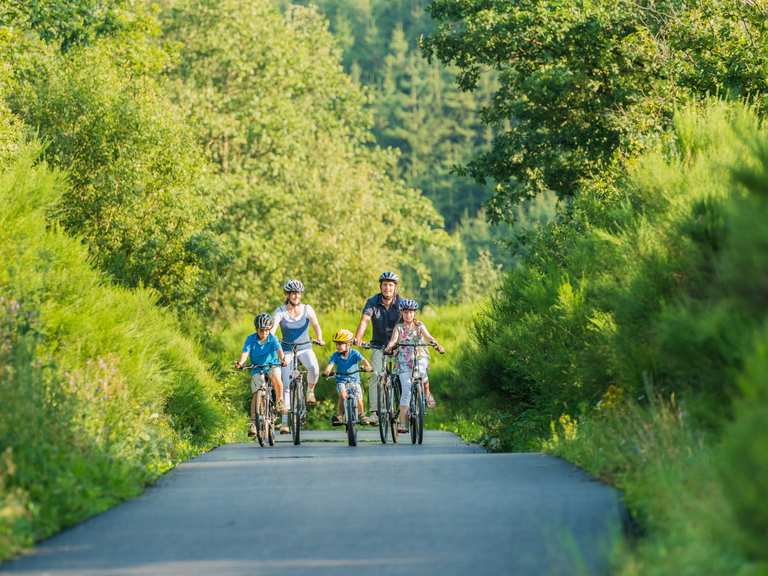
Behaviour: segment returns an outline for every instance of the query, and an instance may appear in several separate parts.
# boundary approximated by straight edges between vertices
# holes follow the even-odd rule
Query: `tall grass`
[[[36,151],[28,148],[0,176],[0,401],[0,558],[135,493],[180,459],[228,438],[229,411],[219,400],[222,390],[205,365],[196,344],[181,334],[173,316],[155,306],[156,296],[149,291],[117,288],[89,266],[85,247],[46,222],[46,210],[57,200],[65,185],[64,177],[35,162]]]
[[[486,311],[478,317],[468,355],[460,356],[457,370],[464,375],[465,397],[487,397],[489,405],[462,403],[471,409],[454,415],[471,436],[490,431],[500,449],[543,449],[559,454],[620,487],[644,536],[617,555],[616,572],[628,574],[766,574],[768,446],[764,423],[768,404],[768,357],[765,337],[768,321],[768,133],[753,110],[742,105],[711,102],[679,111],[674,129],[654,151],[626,163],[626,169],[586,184],[569,209],[569,216],[541,233],[522,267],[511,271]]]

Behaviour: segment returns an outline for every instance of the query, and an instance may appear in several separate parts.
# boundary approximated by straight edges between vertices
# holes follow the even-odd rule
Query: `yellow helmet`
[[[354,337],[351,331],[343,328],[337,331],[334,335],[332,339],[334,343],[350,343],[353,341]]]

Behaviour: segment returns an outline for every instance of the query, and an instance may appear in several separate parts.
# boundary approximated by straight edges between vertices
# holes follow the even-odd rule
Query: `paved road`
[[[253,444],[225,445],[177,467],[142,495],[40,544],[31,555],[0,566],[0,574],[146,576],[316,574],[392,575],[415,574],[463,575],[504,574],[538,575],[607,573],[605,553],[619,526],[620,506],[617,493],[560,460],[540,454],[489,454],[445,432],[426,431],[424,445],[380,445],[376,431],[365,431],[357,448],[347,447],[341,430],[309,433],[303,446],[295,447],[282,437],[278,446],[264,450]]]

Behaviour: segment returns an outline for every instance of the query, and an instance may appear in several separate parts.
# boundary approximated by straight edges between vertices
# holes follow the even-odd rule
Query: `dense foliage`
[[[767,476],[765,438],[758,421],[765,408],[765,286],[765,238],[768,134],[761,121],[768,89],[768,20],[762,3],[717,1],[654,4],[593,2],[576,6],[555,2],[501,2],[437,0],[429,6],[439,25],[425,43],[428,53],[460,67],[459,83],[471,91],[484,68],[499,72],[499,87],[486,118],[498,131],[491,150],[479,156],[466,167],[477,179],[497,182],[489,213],[494,221],[512,221],[520,201],[548,189],[564,200],[557,219],[540,231],[475,324],[474,344],[458,363],[458,374],[448,385],[455,428],[499,448],[542,448],[557,452],[621,487],[645,537],[618,557],[617,570],[625,574],[758,573],[764,569],[765,504],[758,499]]]
[[[546,0],[527,1],[435,0],[427,9],[438,22],[437,29],[424,43],[428,54],[460,67],[459,82],[464,89],[475,90],[482,71],[489,68],[498,71],[499,88],[485,118],[498,132],[491,149],[470,162],[468,172],[481,181],[491,178],[496,184],[490,207],[494,221],[513,218],[512,206],[547,189],[566,199],[575,196],[581,181],[596,176],[642,150],[670,125],[673,111],[688,98],[710,95],[763,99],[768,83],[768,13],[763,3],[732,0],[669,1],[661,4],[629,1],[611,2],[603,1],[575,4]]]

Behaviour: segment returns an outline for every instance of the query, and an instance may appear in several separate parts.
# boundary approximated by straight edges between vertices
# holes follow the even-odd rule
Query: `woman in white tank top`
[[[313,330],[316,338],[323,346],[322,331],[314,309],[309,305],[301,302],[304,285],[300,280],[290,280],[283,286],[286,296],[284,304],[277,308],[273,314],[274,322],[272,330],[273,335],[280,327],[282,348],[288,365],[282,368],[282,379],[286,384],[284,388],[284,402],[286,407],[290,408],[290,392],[288,384],[291,376],[291,365],[293,358],[292,344],[296,342],[308,342],[310,338],[310,326]],[[297,356],[302,365],[306,367],[308,385],[306,401],[310,405],[316,402],[314,390],[319,377],[319,364],[310,342],[297,347]],[[283,416],[282,434],[289,431],[287,424],[287,416]]]

